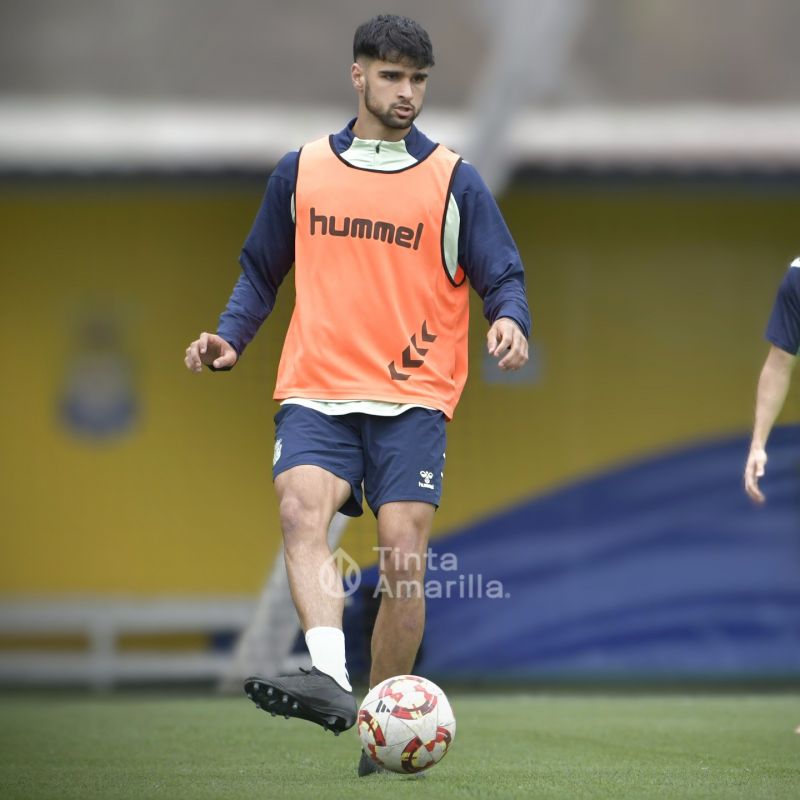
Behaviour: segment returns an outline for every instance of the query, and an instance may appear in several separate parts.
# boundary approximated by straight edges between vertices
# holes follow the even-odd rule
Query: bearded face
[[[361,80],[360,88],[363,92],[364,106],[367,112],[385,128],[396,130],[404,130],[410,128],[422,109],[428,75],[428,71],[410,64],[376,60],[354,65]]]
[[[418,105],[414,105],[413,100],[404,98],[392,100],[382,97],[386,93],[373,91],[370,80],[366,78],[364,89],[364,99],[367,110],[383,123],[386,127],[396,129],[405,129],[410,127],[421,111],[421,97]]]

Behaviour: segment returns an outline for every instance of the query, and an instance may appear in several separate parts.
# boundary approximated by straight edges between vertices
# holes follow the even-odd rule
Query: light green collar
[[[404,140],[397,141],[369,140],[354,137],[352,143],[348,149],[341,153],[341,157],[354,167],[378,170],[392,171],[411,166],[418,161],[408,153]]]

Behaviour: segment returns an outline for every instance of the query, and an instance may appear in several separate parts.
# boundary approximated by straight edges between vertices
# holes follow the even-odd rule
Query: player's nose
[[[404,80],[406,81],[401,81],[398,87],[398,96],[403,99],[410,99],[412,96],[412,86],[410,80]]]

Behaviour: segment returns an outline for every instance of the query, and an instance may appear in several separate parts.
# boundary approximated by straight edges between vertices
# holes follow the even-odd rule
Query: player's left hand
[[[487,334],[487,346],[489,354],[500,359],[498,366],[504,370],[517,370],[526,364],[528,360],[528,344],[527,340],[516,322],[509,318],[501,317],[494,322]]]
[[[764,476],[767,459],[766,451],[761,447],[753,445],[750,450],[746,464],[744,474],[744,483],[747,494],[756,502],[760,504],[765,502],[765,497],[759,486],[759,479]]]

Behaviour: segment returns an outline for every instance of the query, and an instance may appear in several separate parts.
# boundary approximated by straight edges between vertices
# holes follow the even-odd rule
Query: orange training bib
[[[451,418],[467,376],[468,286],[460,266],[452,279],[443,258],[443,229],[452,180],[460,158],[440,145],[425,159],[400,171],[384,172],[353,167],[335,153],[327,137],[305,146],[300,153],[296,190],[295,305],[279,367],[274,398],[359,399],[421,404],[438,408]]]

